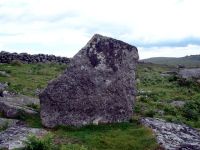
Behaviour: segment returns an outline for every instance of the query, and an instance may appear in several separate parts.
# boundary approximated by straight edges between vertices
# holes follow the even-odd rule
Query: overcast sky
[[[15,0],[0,0],[0,50],[3,50],[13,52],[25,52],[33,54],[38,53],[53,54],[63,56],[71,57],[80,50],[95,33],[98,33],[106,36],[110,36],[129,43],[138,47],[140,58],[156,57],[160,56],[169,57],[178,57],[187,55],[200,54],[200,0],[97,0]]]

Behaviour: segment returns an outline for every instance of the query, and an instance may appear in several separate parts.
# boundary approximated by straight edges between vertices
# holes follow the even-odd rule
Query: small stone
[[[6,77],[10,77],[10,75],[4,71],[0,71],[0,76]]]
[[[4,96],[4,92],[8,86],[8,84],[6,83],[0,83],[0,97],[3,97]]]
[[[199,78],[196,82],[199,84],[200,84],[200,80]]]
[[[183,107],[184,106],[186,102],[185,101],[177,100],[176,101],[172,101],[170,104],[173,106],[178,107]]]

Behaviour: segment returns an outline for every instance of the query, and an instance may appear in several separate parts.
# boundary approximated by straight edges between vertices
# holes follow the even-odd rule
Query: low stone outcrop
[[[41,112],[40,113],[43,125],[47,127],[54,127],[58,125],[63,125],[82,126],[88,124],[92,124],[107,123],[128,121],[132,116],[136,92],[135,83],[135,71],[138,58],[138,53],[137,48],[126,43],[115,39],[96,34],[92,38],[71,60],[69,66],[61,76],[49,83],[46,89],[40,94]]]
[[[20,120],[14,119],[0,118],[0,129],[5,129],[10,127],[15,126],[20,123]]]
[[[0,149],[12,150],[17,149],[23,148],[25,146],[24,143],[30,135],[34,135],[39,137],[44,135],[47,134],[47,131],[43,129],[31,128],[20,126],[13,126],[15,127],[11,127],[6,130],[2,132],[0,132]]]
[[[152,128],[156,136],[157,140],[157,141],[161,146],[167,150],[200,150],[200,132],[188,126],[184,125],[177,124],[164,121],[165,120],[150,118],[143,118],[141,121],[142,124],[148,127]]]
[[[200,68],[194,68],[192,69],[183,69],[179,71],[178,76],[184,79],[200,79]]]
[[[3,51],[1,51],[0,54],[0,63],[10,63],[14,60],[18,60],[24,63],[40,63],[38,62],[45,63],[50,62],[59,63],[63,63],[68,64],[70,61],[70,59],[66,57],[62,57],[51,55],[40,54],[32,55],[25,53],[19,53],[21,54],[15,53],[11,53]]]
[[[0,97],[0,111],[5,117],[12,118],[19,118],[21,114],[22,115],[34,115],[38,113],[37,111],[30,107],[34,105],[39,105],[39,100],[34,98],[26,97],[28,96],[19,95],[15,95],[17,96],[12,96]]]

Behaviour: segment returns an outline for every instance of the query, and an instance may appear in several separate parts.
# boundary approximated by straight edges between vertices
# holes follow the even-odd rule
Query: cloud
[[[148,47],[150,48],[139,47],[138,49],[140,57],[140,59],[143,59],[153,57],[183,57],[187,55],[195,55],[200,54],[200,45],[187,45],[189,46],[181,47]]]
[[[178,39],[174,39],[159,41],[150,43],[146,42],[140,41],[137,42],[137,46],[149,48],[147,47],[155,47],[153,46],[162,47],[185,47],[189,45],[200,45],[200,37],[185,37],[187,38]]]
[[[140,47],[142,54],[153,56],[158,54],[162,55],[165,54],[166,46],[171,53],[170,49],[178,50],[182,48],[188,47],[188,45],[199,45],[200,41],[200,32],[199,28],[200,24],[199,16],[200,12],[199,6],[200,2],[199,0],[170,0],[166,1],[158,0],[153,0],[149,1],[145,0],[103,0],[99,1],[95,0],[58,0],[54,1],[44,0],[0,0],[0,42],[3,46],[0,48],[9,51],[10,49],[18,51],[26,50],[30,53],[40,52],[41,53],[51,53],[59,55],[73,56],[81,47],[83,47],[93,34],[98,33],[116,38]],[[188,48],[181,52],[184,54],[192,53]],[[178,52],[170,55],[178,56]],[[150,54],[149,51],[153,48],[156,52],[152,50]]]
[[[8,33],[0,32],[0,37],[3,36],[1,37],[10,36],[14,36],[22,34],[20,33]]]

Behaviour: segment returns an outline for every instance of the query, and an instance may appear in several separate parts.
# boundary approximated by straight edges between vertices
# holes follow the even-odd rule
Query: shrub
[[[22,64],[23,63],[19,60],[13,60],[13,62],[12,60],[10,64],[13,66],[21,66]]]
[[[70,144],[56,145],[53,143],[53,136],[50,134],[47,135],[42,138],[39,138],[35,136],[29,136],[28,141],[23,142],[25,143],[25,148],[22,150],[88,150],[85,146],[77,144]]]
[[[46,135],[46,136],[42,138],[38,138],[35,136],[31,136],[27,139],[29,140],[24,142],[25,143],[25,147],[24,150],[55,150],[56,148],[53,143],[52,140],[53,142],[52,138],[53,139],[51,135],[50,134]]]
[[[136,104],[134,108],[134,112],[136,113],[140,113],[142,110],[142,104],[138,102],[136,102]]]
[[[191,86],[195,85],[195,83],[193,79],[186,79],[178,78],[178,80],[177,80],[179,85],[182,86],[189,87],[193,87]]]
[[[61,150],[89,150],[87,148],[82,145],[74,144],[68,144],[66,145],[60,145],[62,146],[58,149]]]
[[[30,107],[36,110],[37,111],[39,111],[40,107],[38,104],[30,103],[32,104],[27,105],[27,107]]]
[[[146,117],[154,117],[154,116],[156,113],[156,111],[152,109],[151,109],[145,112],[145,114]]]
[[[169,82],[173,82],[177,81],[178,77],[177,79],[177,76],[173,75],[171,76],[169,76],[168,80]]]
[[[171,115],[175,115],[174,116],[178,113],[177,112],[176,108],[170,105],[165,105],[164,108],[165,114]]]
[[[198,121],[200,114],[200,101],[196,100],[198,101],[190,101],[185,104],[183,108],[183,116],[189,120],[191,120]]]
[[[9,122],[7,120],[2,126],[1,124],[0,131],[2,131],[6,130],[9,126]]]

